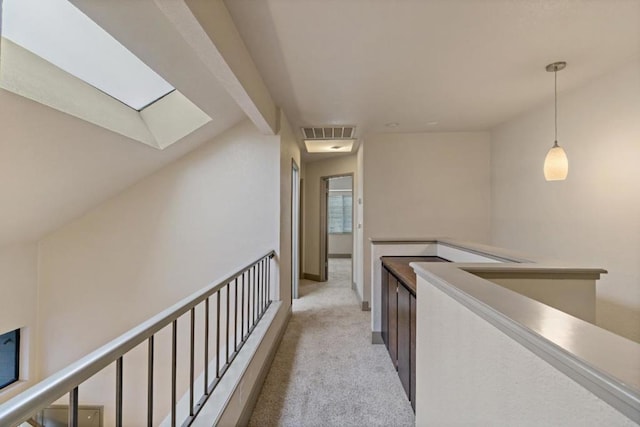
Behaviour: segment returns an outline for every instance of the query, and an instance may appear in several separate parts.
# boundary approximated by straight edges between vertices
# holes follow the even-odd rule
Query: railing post
[[[257,293],[258,297],[257,302],[257,307],[258,313],[257,318],[259,319],[262,313],[261,306],[262,295],[263,275],[263,259],[261,259],[258,264],[258,289]]]
[[[270,304],[272,300],[271,297],[272,297],[271,292],[272,292],[271,285],[271,264],[272,256],[269,256],[268,259],[267,263],[268,269],[268,305]]]
[[[267,297],[266,293],[267,289],[267,272],[268,258],[265,257],[263,260],[264,267],[263,268],[263,291],[262,306],[262,310],[263,314],[266,308],[266,301]]]
[[[207,297],[205,301],[205,325],[204,332],[205,336],[204,341],[204,394],[208,396],[209,378],[209,354],[208,356],[209,348],[209,298]]]
[[[220,378],[220,365],[219,360],[220,362],[220,302],[221,294],[220,290],[215,294],[217,295],[216,302],[217,306],[216,307],[216,379]]]
[[[69,427],[78,427],[78,398],[79,390],[76,386],[69,394],[69,406],[68,421]]]
[[[230,281],[226,287],[226,292],[227,296],[226,301],[226,339],[226,355],[225,364],[229,364],[230,330]]]
[[[237,352],[237,327],[239,314],[238,311],[238,278],[236,278],[235,281],[235,286],[234,307],[234,353]]]
[[[244,311],[245,289],[245,272],[242,273],[241,290],[241,341],[244,342]]]
[[[116,364],[116,409],[116,417],[115,421],[116,427],[122,427],[123,417],[123,407],[122,409],[123,401],[123,358],[122,356],[117,359]]]
[[[176,427],[176,417],[177,395],[176,397],[177,389],[177,324],[177,320],[172,321],[172,347],[171,370],[171,427]]]
[[[154,336],[152,335],[148,340],[148,378],[147,401],[147,427],[153,427],[153,404],[154,372]]]
[[[252,310],[253,314],[252,319],[252,328],[254,324],[255,326],[256,314],[256,305],[257,301],[256,288],[256,268],[254,264],[253,271],[253,281],[252,285],[253,291],[253,303]]]
[[[194,390],[195,358],[195,307],[192,307],[190,313],[191,311],[190,326],[190,355],[189,388],[189,415],[192,416],[194,415]]]

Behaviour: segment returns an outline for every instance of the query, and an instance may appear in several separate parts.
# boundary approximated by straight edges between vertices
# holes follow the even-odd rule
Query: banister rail
[[[219,283],[196,292],[163,311],[4,403],[0,405],[0,426],[15,426],[27,421],[39,411],[69,393],[69,427],[77,427],[78,417],[78,389],[81,384],[111,364],[116,363],[116,426],[123,426],[122,399],[123,356],[137,346],[148,341],[147,425],[153,425],[154,387],[153,383],[154,363],[154,335],[165,328],[171,326],[172,336],[171,426],[175,427],[178,423],[176,411],[177,402],[176,387],[177,321],[182,316],[190,312],[189,381],[189,415],[179,425],[189,426],[202,406],[214,389],[271,303],[271,261],[275,254],[273,250]],[[203,303],[205,307],[204,342],[204,388],[202,396],[194,406],[195,393],[194,366],[195,308]],[[211,298],[215,298],[216,316],[215,374],[213,381],[209,381],[210,344],[209,335]],[[224,336],[221,336],[221,303],[226,304],[226,318]],[[221,354],[221,342],[226,339],[225,354]],[[226,301],[222,301],[221,292],[226,289]],[[231,308],[231,292],[235,295]],[[233,319],[229,316],[233,307]],[[139,419],[134,424],[141,424]]]

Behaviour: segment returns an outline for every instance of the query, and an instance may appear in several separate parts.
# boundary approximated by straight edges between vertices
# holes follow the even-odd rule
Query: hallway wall
[[[331,176],[354,173],[354,184],[357,183],[356,168],[356,154],[347,156],[344,156],[306,163],[305,168],[304,191],[304,231],[303,235],[304,257],[303,272],[309,275],[316,276],[320,274],[320,195],[321,178]]]
[[[364,193],[364,145],[361,143],[356,156],[356,167],[358,179],[354,186],[354,232],[355,236],[354,241],[353,272],[354,282],[361,301],[364,301],[363,294],[364,296],[364,236],[363,232],[364,212],[364,206],[362,202]],[[366,308],[370,308],[367,300],[367,304],[362,307]]]
[[[364,259],[364,300],[371,302],[371,238],[421,238],[446,237],[486,244],[490,237],[490,147],[489,134],[485,132],[452,132],[448,133],[388,133],[369,136],[364,143]]]
[[[262,136],[249,121],[244,121],[222,135],[142,181],[41,241],[40,246],[40,365],[42,377],[50,374],[202,287],[221,280],[272,249],[279,250],[279,161],[280,157],[279,136]],[[146,369],[142,351],[136,351],[125,359],[127,400],[125,415],[128,419],[143,419],[132,414],[145,410],[144,379],[137,383],[136,375]],[[113,387],[113,377],[109,374],[90,381],[80,389],[81,401],[97,400]],[[180,323],[179,346],[188,349],[186,321]],[[158,336],[157,348],[164,348],[170,333]],[[168,356],[167,352],[157,351],[158,367]],[[159,387],[168,387],[167,376],[161,375],[157,381]],[[157,402],[157,417],[164,416],[162,412],[164,400]],[[179,387],[184,390],[186,377],[179,377]],[[106,414],[112,415],[111,401],[107,401]]]
[[[291,311],[291,205],[292,159],[296,162],[302,174],[303,169],[301,164],[300,149],[289,122],[284,114],[280,112],[280,209],[280,230],[279,255],[277,261],[279,265],[279,295],[282,305],[279,312],[273,322],[269,332],[263,341],[247,370],[243,374],[240,386],[234,393],[218,425],[244,425],[248,420],[250,413],[261,389],[265,373],[263,369],[265,364],[270,362],[270,351],[277,351],[272,346],[278,343],[279,334],[286,328]],[[249,387],[254,383],[253,390]]]
[[[0,391],[0,404],[32,385],[37,380],[36,361],[37,325],[37,275],[38,256],[36,243],[26,243],[11,246],[0,249],[0,335],[21,327],[21,355],[20,378],[23,382],[13,384]]]
[[[292,207],[291,203],[292,163],[294,160],[299,169],[299,175],[302,176],[303,168],[301,161],[301,151],[293,131],[286,117],[282,114],[281,119],[281,129],[280,134],[281,138],[280,159],[280,223],[279,227],[280,237],[280,271],[281,293],[280,297],[285,304],[289,305],[291,298],[291,261],[292,257],[291,248],[291,239]]]
[[[569,93],[559,93],[559,144],[565,148],[569,161],[569,174],[566,181],[546,182],[543,175],[543,164],[546,153],[553,143],[553,98],[541,106],[494,129],[492,133],[492,244],[575,264],[605,268],[609,271],[597,284],[597,324],[629,338],[640,342],[640,62],[635,62]],[[561,89],[563,80],[571,78],[571,64],[558,76]]]
[[[328,251],[329,255],[351,258],[353,251],[353,233],[342,233],[340,234],[328,234]]]

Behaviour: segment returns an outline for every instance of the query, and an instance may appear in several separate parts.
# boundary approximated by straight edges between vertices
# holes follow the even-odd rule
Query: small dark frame
[[[15,329],[17,330],[10,331],[4,334],[0,335],[0,340],[3,340],[6,335],[14,334],[12,338],[15,340],[14,367],[14,373],[12,378],[8,382],[0,384],[0,390],[18,381],[20,376],[20,329]],[[4,344],[0,341],[0,345]]]

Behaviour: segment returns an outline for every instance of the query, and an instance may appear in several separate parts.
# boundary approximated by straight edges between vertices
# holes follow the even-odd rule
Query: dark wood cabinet
[[[399,376],[404,389],[415,412],[416,375],[416,297],[416,277],[409,263],[414,262],[447,262],[446,260],[436,257],[382,257],[381,294],[381,334],[390,356]]]
[[[389,275],[387,270],[383,269],[383,273],[381,279],[381,285],[382,289],[381,298],[381,305],[383,308],[381,311],[381,333],[382,339],[388,350],[388,308],[388,297],[389,291],[388,286],[388,279]]]
[[[414,295],[410,295],[410,370],[411,374],[410,393],[410,400],[415,413],[416,382],[416,310],[416,298]]]
[[[393,275],[389,275],[388,280],[388,299],[387,303],[388,327],[388,343],[387,347],[395,368],[397,369],[398,341],[397,315],[398,303],[397,294],[398,282]]]
[[[397,297],[398,301],[397,306],[397,333],[398,337],[397,342],[398,346],[397,353],[398,360],[397,364],[398,374],[402,384],[408,397],[410,397],[411,370],[410,349],[411,349],[410,340],[411,333],[410,328],[410,294],[408,289],[404,286],[400,285],[398,289]]]

